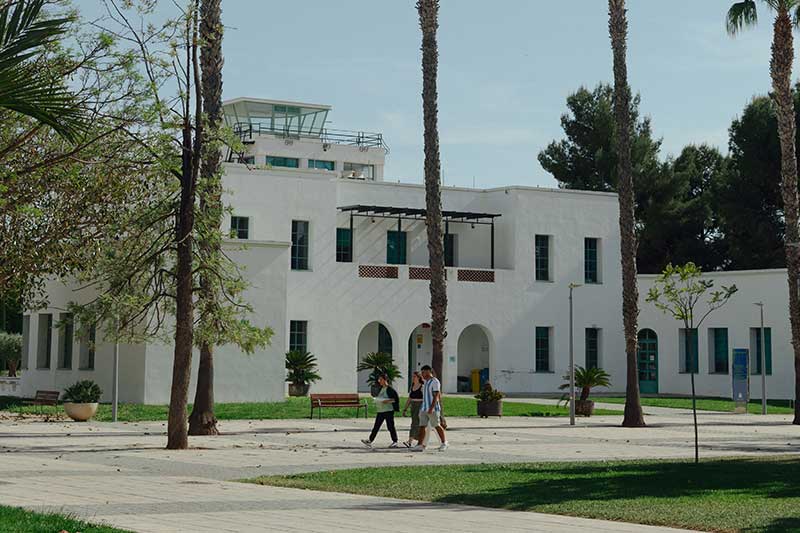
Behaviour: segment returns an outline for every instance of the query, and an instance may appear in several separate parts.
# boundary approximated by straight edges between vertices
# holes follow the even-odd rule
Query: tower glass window
[[[299,168],[299,159],[295,158],[279,156],[266,156],[266,164],[269,166],[274,167],[295,168]]]
[[[292,225],[291,240],[292,244],[291,249],[291,270],[309,270],[309,222],[293,220]]]
[[[551,281],[550,272],[550,237],[547,235],[535,235],[535,279],[538,281]]]
[[[333,171],[335,167],[335,162],[333,161],[318,160],[312,159],[308,159],[308,168],[326,170]]]
[[[336,261],[339,262],[348,263],[353,261],[353,245],[352,232],[350,228],[337,228],[336,233]]]
[[[584,271],[585,275],[584,279],[585,283],[599,283],[599,239],[595,238],[585,238]]]

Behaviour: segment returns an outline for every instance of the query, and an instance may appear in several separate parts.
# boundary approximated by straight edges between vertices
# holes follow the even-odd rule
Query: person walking
[[[397,393],[389,384],[388,376],[384,374],[378,377],[378,383],[381,388],[380,392],[375,398],[377,414],[372,431],[368,439],[362,439],[362,443],[369,448],[373,448],[373,443],[378,432],[385,421],[392,440],[392,442],[389,447],[394,448],[398,447],[398,439],[395,427],[394,418],[394,413],[399,410],[399,397]]]
[[[436,432],[439,437],[441,444],[438,449],[444,452],[449,446],[446,437],[444,428],[441,425],[440,417],[441,411],[441,385],[439,380],[432,374],[432,370],[430,366],[426,365],[421,368],[421,374],[424,381],[423,390],[423,400],[420,412],[420,427],[417,446],[413,450],[422,451],[426,450],[425,441],[426,430],[428,426],[432,427]]]
[[[406,447],[411,448],[414,441],[418,436],[420,426],[419,417],[423,399],[423,383],[422,378],[419,373],[415,371],[412,375],[412,383],[409,390],[409,394],[402,413],[404,417],[410,407],[411,417],[411,423],[408,440],[402,442]]]

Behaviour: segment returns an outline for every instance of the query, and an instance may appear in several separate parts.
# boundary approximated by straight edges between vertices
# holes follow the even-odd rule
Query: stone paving
[[[322,420],[222,421],[222,437],[191,438],[192,450],[164,451],[164,423],[42,423],[0,422],[0,503],[40,510],[56,510],[142,532],[195,531],[374,531],[379,523],[384,530],[408,530],[412,523],[418,531],[470,531],[482,529],[514,531],[669,531],[665,529],[545,515],[241,484],[232,480],[263,475],[380,465],[654,458],[690,458],[693,452],[691,418],[682,412],[649,416],[647,429],[620,429],[620,416],[580,419],[574,428],[563,418],[450,419],[449,451],[417,453],[379,448],[371,452],[358,443],[367,433],[371,422],[362,419]],[[800,452],[800,433],[787,416],[736,415],[704,412],[700,416],[701,453],[704,457]],[[388,444],[388,433],[381,433],[376,444]]]

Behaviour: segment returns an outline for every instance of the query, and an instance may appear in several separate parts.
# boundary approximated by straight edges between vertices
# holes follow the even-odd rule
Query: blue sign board
[[[732,394],[732,399],[737,403],[737,412],[746,412],[746,407],[749,400],[749,350],[741,348],[733,348]]]

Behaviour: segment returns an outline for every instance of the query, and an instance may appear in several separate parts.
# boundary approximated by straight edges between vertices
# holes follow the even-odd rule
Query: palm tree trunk
[[[637,362],[637,338],[638,292],[636,274],[636,240],[634,222],[634,191],[631,158],[631,140],[630,91],[627,79],[626,52],[627,26],[625,0],[609,0],[609,26],[613,55],[614,89],[614,109],[617,140],[618,162],[618,186],[622,281],[623,319],[627,368],[626,400],[623,427],[643,427],[645,424],[640,402]]]
[[[418,0],[417,7],[422,35],[422,64],[423,84],[422,97],[423,103],[426,209],[426,218],[429,256],[429,264],[431,272],[430,286],[432,323],[432,366],[438,377],[442,377],[443,357],[443,346],[446,335],[446,322],[447,300],[444,259],[444,247],[442,229],[442,213],[440,187],[440,164],[437,91],[438,52],[437,37],[439,0]]]
[[[770,70],[773,88],[773,98],[776,104],[781,153],[781,187],[786,227],[785,234],[785,252],[788,275],[789,295],[789,312],[795,363],[795,414],[793,423],[800,425],[800,376],[800,301],[798,297],[798,279],[800,279],[800,254],[798,234],[798,223],[800,219],[800,209],[798,203],[797,163],[795,149],[796,126],[793,97],[791,87],[791,73],[794,56],[793,47],[792,20],[786,5],[781,1],[778,10],[778,14],[775,20]]]
[[[221,0],[202,0],[200,15],[201,58],[203,107],[207,128],[207,133],[202,153],[201,180],[204,188],[200,203],[200,210],[204,217],[204,230],[200,235],[198,244],[200,256],[204,262],[213,264],[221,253],[218,231],[222,221],[221,184],[220,176],[222,156],[218,139],[222,118],[222,43]],[[189,435],[215,435],[219,433],[214,412],[214,378],[213,345],[205,336],[200,344],[200,356],[197,385],[193,409],[189,419]],[[201,274],[200,281],[199,305],[201,309],[200,322],[206,330],[213,329],[217,295],[209,275]]]

